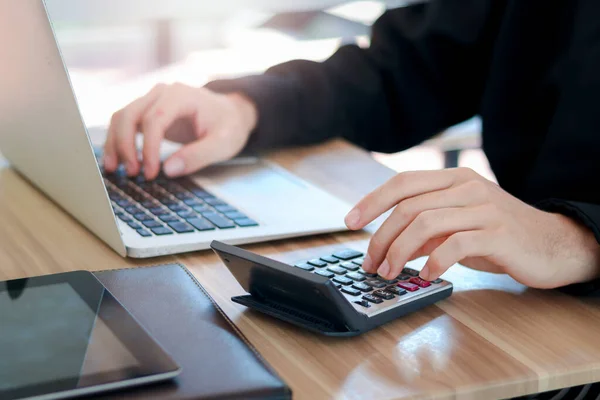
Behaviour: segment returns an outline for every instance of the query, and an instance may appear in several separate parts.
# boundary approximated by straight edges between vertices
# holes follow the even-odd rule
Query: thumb
[[[217,162],[224,161],[227,157],[224,147],[226,147],[222,140],[218,140],[218,135],[210,135],[184,146],[165,161],[163,168],[165,174],[169,177],[177,177],[193,173],[201,169]]]

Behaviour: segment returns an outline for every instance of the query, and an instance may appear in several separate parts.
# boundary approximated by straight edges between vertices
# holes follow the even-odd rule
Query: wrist
[[[249,135],[255,130],[258,122],[258,110],[254,102],[250,98],[245,95],[241,93],[233,93],[225,95],[232,101],[238,113],[240,120],[241,124],[245,132]]]
[[[600,246],[597,241],[593,232],[580,222],[576,220],[561,214],[553,214],[565,233],[561,244],[555,242],[553,254],[557,256],[556,252],[562,253],[562,257],[552,257],[562,265],[557,265],[556,268],[563,271],[557,271],[557,275],[564,275],[564,282],[558,286],[561,286],[586,282],[600,278]]]

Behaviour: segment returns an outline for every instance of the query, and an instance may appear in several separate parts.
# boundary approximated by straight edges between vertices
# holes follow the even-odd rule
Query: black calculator
[[[218,241],[213,241],[211,247],[217,254],[248,294],[231,298],[232,301],[263,313],[312,331],[329,336],[355,336],[451,296],[453,285],[445,280],[426,281],[420,278],[418,271],[405,267],[398,279],[387,280],[375,274],[370,274],[361,269],[364,253],[351,249],[344,249],[309,260],[303,260],[293,265],[288,265]]]

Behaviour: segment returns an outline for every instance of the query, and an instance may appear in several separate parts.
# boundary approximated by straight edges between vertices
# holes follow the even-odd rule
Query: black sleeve
[[[551,199],[540,202],[537,207],[546,211],[559,213],[569,217],[580,222],[593,232],[597,241],[600,243],[600,204],[595,204],[571,201],[559,199]],[[568,294],[583,296],[600,296],[600,278],[594,281],[571,285],[558,289]]]
[[[250,141],[251,148],[266,148],[315,143],[334,137],[344,137],[370,150],[385,152],[395,152],[415,145],[444,129],[477,114],[495,36],[502,19],[504,2],[500,0],[433,0],[427,3],[387,11],[373,26],[371,45],[365,49],[353,45],[340,48],[331,58],[321,63],[298,60],[275,66],[262,75],[211,82],[206,86],[218,92],[243,92],[255,102],[259,111],[258,126]]]

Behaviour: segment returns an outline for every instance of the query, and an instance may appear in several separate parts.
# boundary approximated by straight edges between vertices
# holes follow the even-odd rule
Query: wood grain
[[[338,339],[321,337],[244,309],[228,299],[244,292],[211,251],[146,260],[122,259],[15,172],[5,167],[0,172],[0,280],[82,269],[91,271],[178,261],[187,266],[250,340],[292,388],[297,399],[463,399],[504,398],[600,380],[600,347],[597,340],[600,329],[600,305],[599,301],[571,298],[555,292],[528,290],[508,277],[476,272],[457,265],[444,276],[455,284],[455,293],[447,300],[356,338]],[[353,203],[395,174],[372,160],[367,153],[342,141],[334,141],[321,146],[283,151],[268,156],[295,173]],[[315,257],[342,247],[366,248],[369,232],[359,232],[320,236],[252,245],[248,249],[287,263]],[[415,261],[416,269],[423,262]],[[376,224],[367,230],[374,231]]]

